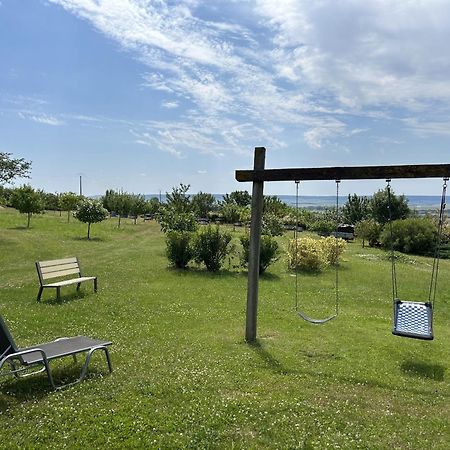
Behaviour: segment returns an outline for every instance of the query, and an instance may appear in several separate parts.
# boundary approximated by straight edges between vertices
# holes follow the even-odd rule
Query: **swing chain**
[[[388,195],[388,218],[390,238],[391,267],[392,288],[392,292],[393,300],[398,298],[397,280],[396,271],[395,257],[394,244],[393,233],[392,220],[392,209],[391,186],[391,179],[386,179],[387,184],[386,188]]]
[[[434,306],[436,296],[437,288],[437,282],[439,269],[440,253],[441,249],[443,228],[445,220],[446,197],[447,183],[450,177],[443,177],[443,185],[439,215],[438,224],[438,232],[436,240],[435,252],[433,262],[431,280],[429,294],[429,302]]]
[[[335,247],[336,255],[338,255],[339,249],[338,237],[339,219],[339,187],[341,180],[336,179],[336,224],[335,243]],[[335,312],[337,316],[339,312],[339,261],[337,258],[335,266]]]

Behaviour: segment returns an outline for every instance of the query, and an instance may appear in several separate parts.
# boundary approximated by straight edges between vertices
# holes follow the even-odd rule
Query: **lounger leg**
[[[112,367],[109,351],[107,347],[105,347],[104,350],[108,365],[108,367],[111,374],[113,370]]]
[[[55,386],[51,371],[49,364],[46,358],[44,358],[43,362],[45,369],[46,370],[48,379],[50,384],[54,390],[57,390],[57,387]]]
[[[82,369],[79,380],[77,381],[81,381],[85,378],[90,361],[93,354],[96,350],[103,350],[105,353],[110,373],[112,372],[112,366],[109,354],[107,347],[99,346],[93,348],[89,351]]]
[[[94,278],[94,292],[97,292],[97,278]]]
[[[43,288],[44,287],[40,286],[37,298],[37,301],[40,302],[41,297],[43,290]]]
[[[59,301],[60,297],[60,287],[55,288],[57,289],[57,298]]]

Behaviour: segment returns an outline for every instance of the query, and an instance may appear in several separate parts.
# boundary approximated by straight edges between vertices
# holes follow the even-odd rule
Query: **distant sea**
[[[434,210],[438,211],[440,207],[441,197],[439,196],[428,196],[412,195],[410,196],[406,196],[410,208],[420,213],[432,212]],[[336,196],[299,196],[299,207],[315,211],[319,211],[328,208],[335,207],[336,203]],[[296,198],[295,195],[278,195],[277,197],[282,201],[290,206],[295,206],[296,202]],[[166,201],[166,194],[151,194],[145,196],[147,199],[155,197],[164,202]],[[339,205],[341,206],[345,204],[347,200],[347,196],[339,196]],[[223,200],[223,194],[213,194],[217,201]]]

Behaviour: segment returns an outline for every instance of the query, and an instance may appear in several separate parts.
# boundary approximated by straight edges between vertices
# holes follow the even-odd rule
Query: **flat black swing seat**
[[[326,318],[322,319],[315,319],[310,317],[303,313],[299,311],[297,311],[297,313],[301,318],[310,323],[315,324],[323,324],[337,317],[337,314],[334,314]]]
[[[402,301],[398,299],[395,299],[394,304],[394,320],[392,334],[400,336],[428,340],[433,340],[432,320],[433,316],[432,302],[424,302]]]

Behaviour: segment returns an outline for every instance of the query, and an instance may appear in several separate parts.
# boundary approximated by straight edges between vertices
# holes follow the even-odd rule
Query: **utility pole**
[[[80,174],[79,179],[79,195],[82,196],[82,177]]]

